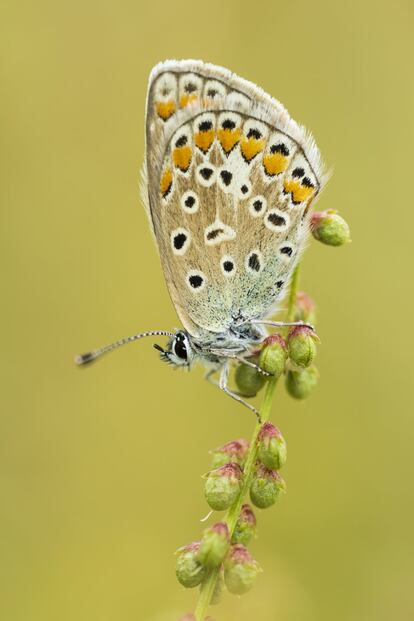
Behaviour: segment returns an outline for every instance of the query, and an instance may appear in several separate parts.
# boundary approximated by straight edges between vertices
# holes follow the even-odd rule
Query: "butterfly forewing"
[[[193,61],[170,61],[157,66],[151,75],[147,107],[147,176],[149,209],[168,287],[183,325],[194,335],[201,331],[224,332],[234,323],[268,315],[283,293],[304,246],[308,232],[309,208],[319,192],[322,184],[319,154],[311,138],[290,118],[283,106],[251,84],[223,69]]]

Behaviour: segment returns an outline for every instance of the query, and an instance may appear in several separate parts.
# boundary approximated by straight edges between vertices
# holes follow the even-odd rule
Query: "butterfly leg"
[[[219,388],[229,396],[238,402],[242,404],[252,411],[256,416],[259,423],[261,422],[260,415],[257,409],[253,406],[245,401],[236,393],[232,391],[228,388],[228,377],[229,367],[228,363],[225,363],[222,368],[220,374],[219,384]]]
[[[234,356],[233,360],[234,359],[241,363],[245,365],[255,369],[261,374],[268,377],[272,376],[273,374],[268,372],[263,369],[258,365],[241,356]]]
[[[225,353],[222,351],[218,351],[212,350],[212,352],[220,356],[229,360],[234,360],[240,362],[240,363],[255,369],[260,373],[265,376],[272,376],[272,374],[268,372],[263,369],[258,365],[244,357],[236,354]],[[209,379],[209,374],[207,374],[206,379]]]
[[[217,371],[217,369],[213,368],[214,369],[210,369],[206,374],[204,379],[213,385],[219,387],[219,383],[216,380],[212,379],[212,377]]]

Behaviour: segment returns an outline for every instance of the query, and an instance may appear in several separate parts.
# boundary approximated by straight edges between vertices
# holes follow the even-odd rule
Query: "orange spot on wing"
[[[302,186],[301,184],[296,181],[290,180],[285,180],[284,185],[284,189],[285,193],[291,193],[292,198],[293,202],[298,203],[302,202],[312,196],[315,190],[311,187]]]
[[[173,162],[175,167],[178,167],[181,171],[186,172],[190,165],[192,156],[192,152],[191,148],[187,145],[180,147],[174,149],[172,155]]]
[[[171,169],[166,169],[163,174],[160,181],[160,191],[162,195],[164,198],[167,196],[171,189],[172,184],[173,176]]]
[[[266,154],[263,159],[263,163],[265,171],[269,176],[274,176],[286,170],[288,163],[288,158],[280,153]]]
[[[169,119],[175,112],[176,108],[176,104],[174,101],[170,100],[171,101],[164,102],[160,102],[156,103],[156,109],[158,116],[162,118],[165,121]]]
[[[241,144],[240,148],[244,158],[249,162],[260,152],[262,151],[265,145],[265,141],[262,139],[248,138],[250,139],[244,139]]]
[[[198,96],[196,95],[191,95],[185,94],[187,95],[182,95],[180,98],[180,107],[183,108],[190,104],[192,102],[198,99]]]
[[[214,140],[215,134],[214,129],[205,131],[194,134],[194,141],[197,147],[206,154]]]
[[[227,153],[229,153],[239,141],[241,132],[240,128],[232,129],[221,129],[217,132],[220,143],[223,149]]]

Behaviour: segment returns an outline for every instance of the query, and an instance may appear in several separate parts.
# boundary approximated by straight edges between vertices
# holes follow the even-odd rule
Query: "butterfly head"
[[[178,367],[181,366],[190,366],[194,360],[196,354],[193,346],[191,342],[191,338],[189,334],[183,330],[179,330],[173,335],[168,344],[166,350],[157,344],[153,346],[161,353],[161,359],[169,363]]]

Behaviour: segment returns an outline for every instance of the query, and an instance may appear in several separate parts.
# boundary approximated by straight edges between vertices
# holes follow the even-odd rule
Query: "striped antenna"
[[[141,333],[135,335],[123,338],[105,346],[83,354],[77,355],[74,362],[78,365],[84,365],[92,362],[104,354],[111,352],[119,347],[145,337],[154,336],[162,336],[175,337],[174,333],[167,331],[151,331],[147,332]]]

